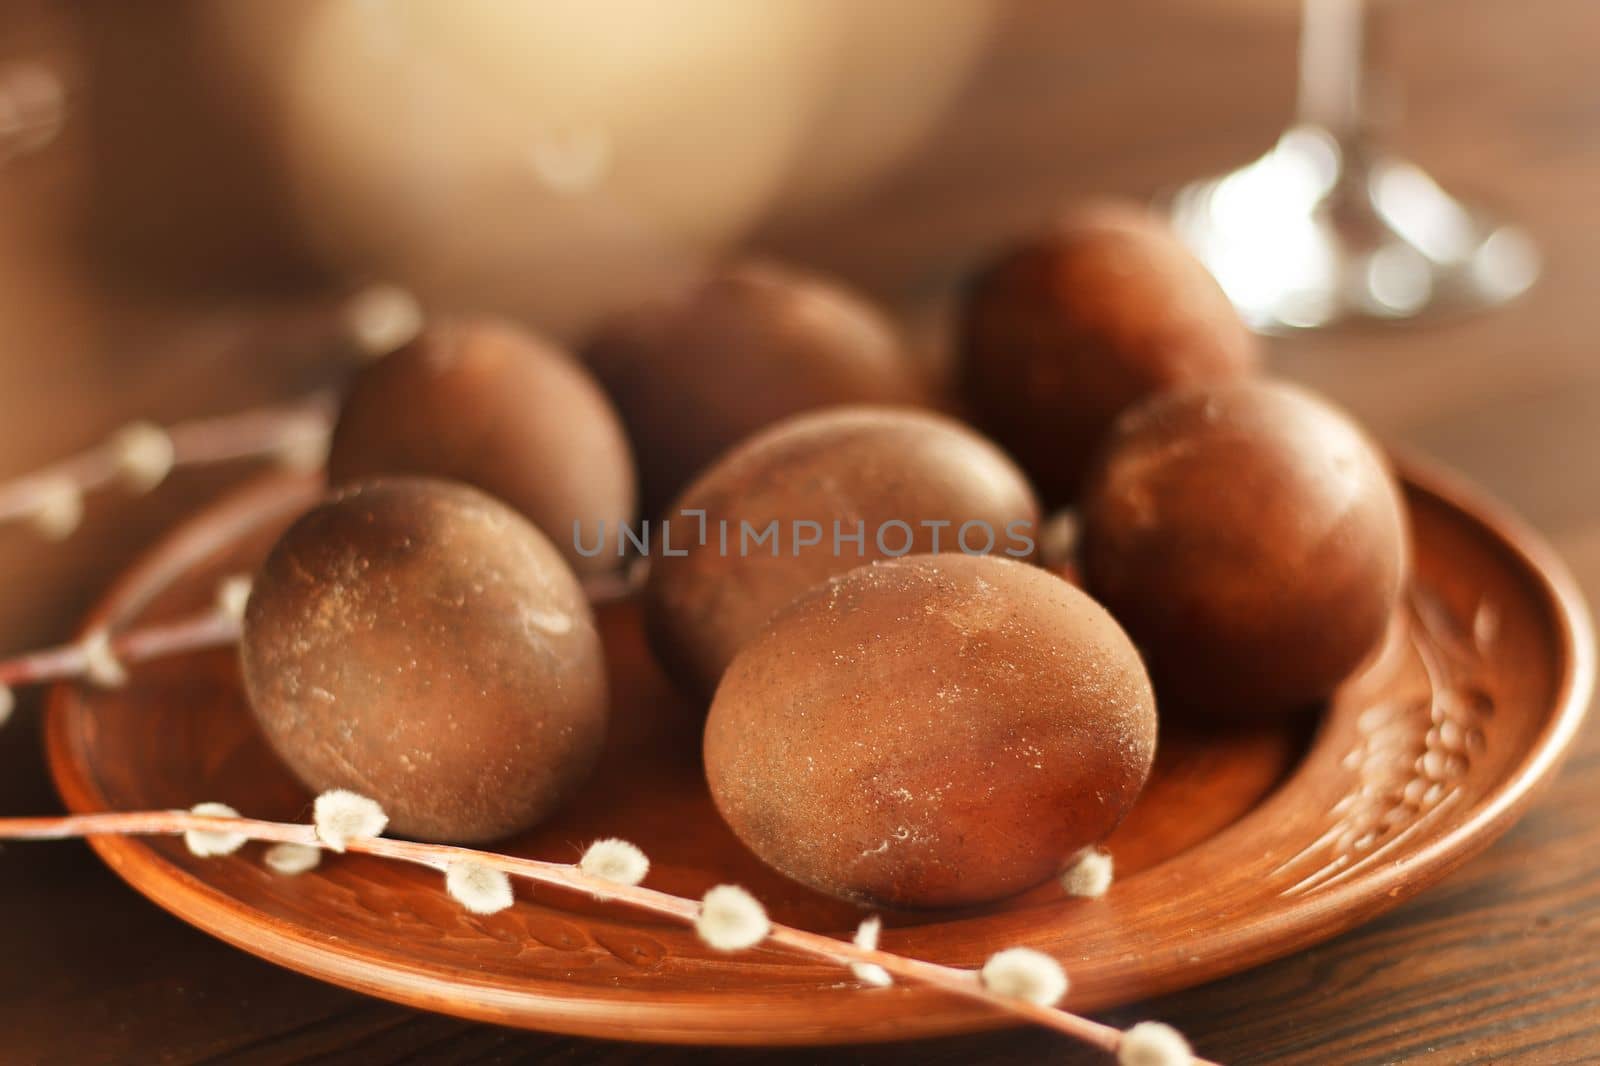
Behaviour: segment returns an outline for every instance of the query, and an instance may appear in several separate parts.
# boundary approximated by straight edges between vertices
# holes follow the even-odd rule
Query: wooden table
[[[1591,0],[1420,0],[1392,11],[1389,44],[1409,106],[1393,137],[1445,182],[1488,198],[1531,227],[1547,256],[1547,276],[1523,303],[1495,314],[1420,327],[1346,330],[1273,342],[1274,369],[1328,390],[1385,435],[1457,465],[1513,505],[1556,542],[1592,599],[1600,601],[1600,304],[1594,282],[1600,250],[1600,94],[1600,7]],[[1289,12],[1263,0],[1172,1],[1090,12],[1082,4],[1018,3],[1008,11],[987,64],[919,157],[886,187],[830,219],[760,234],[762,246],[851,276],[927,324],[966,263],[1064,197],[1109,191],[1140,195],[1242,161],[1264,148],[1289,115],[1295,25]],[[910,1045],[818,1051],[702,1051],[600,1043],[490,1028],[395,1007],[285,972],[202,935],[138,897],[77,844],[0,851],[0,1061],[26,1063],[405,1061],[1020,1063],[1098,1061],[1049,1036],[1027,1030]],[[1232,1063],[1587,1062],[1600,1057],[1600,731],[1590,728],[1555,786],[1509,836],[1432,891],[1352,934],[1261,969],[1115,1014],[1113,1022],[1156,1016],[1182,1027],[1209,1056]],[[0,476],[82,446],[132,415],[173,418],[291,395],[325,374],[324,321],[297,295],[289,312],[264,307],[259,289],[154,294],[91,278],[70,240],[91,153],[71,126],[58,147],[0,170]],[[18,530],[0,531],[0,646],[11,650],[58,639],[113,572],[183,511],[220,489],[226,478],[186,476],[152,500],[95,510],[81,538],[45,548]],[[0,810],[22,812],[56,808],[39,756],[34,697],[0,736]],[[4,36],[0,58],[60,47],[42,4],[0,16],[29,30]]]

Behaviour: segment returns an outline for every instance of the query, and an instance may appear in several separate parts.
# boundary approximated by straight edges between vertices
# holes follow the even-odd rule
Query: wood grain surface
[[[1531,227],[1546,255],[1546,277],[1522,303],[1492,315],[1397,329],[1354,329],[1272,342],[1273,368],[1329,391],[1384,435],[1461,468],[1546,532],[1593,599],[1600,599],[1600,307],[1592,282],[1600,244],[1600,78],[1593,61],[1600,9],[1589,0],[1419,0],[1388,11],[1386,44],[1407,103],[1392,136],[1447,184],[1491,201]],[[1009,7],[989,60],[918,158],[888,185],[835,215],[758,235],[762,248],[850,276],[900,308],[933,345],[950,287],[975,258],[1067,197],[1110,191],[1143,195],[1248,158],[1268,145],[1290,112],[1295,24],[1285,5],[1257,0],[1171,1],[1111,6],[1019,2]],[[25,1063],[227,1062],[713,1062],[1011,1063],[1100,1061],[1048,1035],[1028,1031],[831,1051],[696,1051],[552,1037],[456,1021],[371,1000],[273,967],[191,929],[131,892],[82,846],[8,847],[0,856],[0,903],[9,919],[0,965],[0,1059]],[[1234,1063],[1585,1062],[1600,1059],[1600,730],[1590,728],[1556,784],[1509,836],[1432,891],[1352,933],[1273,965],[1109,1015],[1116,1022],[1159,1016],[1185,1029],[1210,1057]],[[212,292],[165,291],[96,269],[92,236],[79,221],[92,194],[93,144],[71,119],[60,145],[0,168],[0,474],[22,471],[87,443],[134,415],[171,419],[290,395],[326,376],[326,308],[300,284],[269,291],[218,277]],[[106,581],[156,534],[231,478],[185,475],[151,499],[94,507],[83,535],[64,546],[41,546],[22,530],[0,530],[0,648],[21,648],[61,638]],[[17,1],[0,10],[0,60],[49,57],[80,87],[87,76],[57,8]],[[0,739],[0,803],[13,812],[53,810],[30,699]]]

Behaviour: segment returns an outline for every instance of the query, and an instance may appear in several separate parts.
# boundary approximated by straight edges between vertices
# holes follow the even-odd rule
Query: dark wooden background
[[[1554,541],[1593,600],[1600,594],[1600,64],[1600,5],[1590,0],[1415,0],[1387,12],[1385,44],[1406,102],[1392,137],[1448,184],[1496,203],[1534,230],[1547,258],[1547,276],[1523,303],[1491,315],[1401,329],[1352,329],[1273,342],[1274,369],[1327,389],[1384,434],[1456,465],[1511,503]],[[1295,23],[1288,6],[1260,0],[1089,5],[1038,1],[1010,6],[990,57],[918,159],[881,189],[832,217],[759,234],[760,246],[845,274],[896,305],[932,337],[949,287],[976,255],[1071,196],[1109,191],[1141,195],[1248,158],[1266,147],[1290,114]],[[129,891],[80,844],[7,847],[0,860],[0,1061],[21,1063],[238,1062],[716,1062],[1009,1063],[1098,1061],[1054,1037],[1026,1031],[910,1045],[784,1052],[689,1050],[592,1042],[496,1029],[394,1007],[279,970],[196,932]],[[1207,1055],[1230,1063],[1591,1062],[1600,1057],[1600,732],[1591,727],[1557,783],[1509,836],[1432,891],[1356,932],[1262,969],[1116,1014],[1114,1022],[1157,1016],[1184,1028]],[[82,447],[132,416],[172,419],[292,395],[326,375],[328,316],[294,286],[242,285],[222,270],[208,285],[149,285],[146,278],[96,269],[98,233],[82,210],[95,197],[96,147],[75,114],[56,147],[0,168],[0,477]],[[66,545],[42,546],[23,530],[0,530],[0,650],[59,640],[109,577],[180,514],[222,489],[235,473],[182,476],[150,500],[96,506],[83,533]],[[12,0],[0,6],[0,60],[44,56],[68,74],[78,100],[93,85],[68,18],[50,4]],[[39,759],[33,697],[0,738],[0,810],[31,813],[57,807]]]

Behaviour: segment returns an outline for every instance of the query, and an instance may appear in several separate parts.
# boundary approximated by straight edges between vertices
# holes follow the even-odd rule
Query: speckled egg
[[[1147,655],[1165,707],[1188,706],[1225,715],[1285,711],[1323,698],[1362,664],[1383,639],[1407,576],[1408,533],[1400,490],[1382,453],[1348,415],[1304,389],[1281,383],[1258,381],[1200,388],[1153,398],[1121,419],[1092,474],[1085,494],[1082,560],[1088,588],[1123,624]]]
[[[1164,223],[1134,205],[1106,201],[1069,211],[1047,230],[1004,252],[977,275],[966,295],[961,319],[960,372],[963,393],[980,424],[1011,452],[1034,481],[1048,505],[1072,501],[1096,446],[1121,411],[1152,394],[1187,385],[1240,379],[1254,371],[1258,360],[1256,343],[1213,278]]]
[[[1031,558],[1036,549],[1038,505],[1024,476],[998,448],[965,426],[942,416],[902,409],[851,406],[795,416],[744,442],[692,483],[669,512],[670,527],[657,546],[644,598],[653,643],[665,666],[691,690],[708,696],[733,655],[774,613],[817,582],[873,559],[941,551],[967,551]]]
[[[646,516],[655,516],[705,467],[743,439],[781,419],[800,412],[838,404],[924,404],[929,394],[894,325],[863,297],[830,280],[768,262],[742,263],[717,272],[680,298],[635,310],[608,322],[585,349],[585,357],[617,403],[638,450]]]
[[[1149,680],[1134,647],[1111,616],[1084,593],[1040,568],[1000,558],[940,554],[869,564],[822,583],[781,612],[735,657],[715,695],[704,738],[705,771],[718,809],[740,839],[771,866],[802,883],[835,896],[883,906],[934,907],[974,904],[1015,894],[1053,876],[1077,853],[1107,836],[1131,807],[1149,775],[1156,742],[1156,710]]]
[[[619,565],[618,532],[635,514],[635,472],[629,443],[615,408],[584,367],[562,351],[505,320],[459,316],[430,323],[412,342],[360,371],[343,402],[329,456],[329,478],[336,484],[383,475],[415,475],[457,480],[479,488],[520,511],[558,545],[568,562],[582,574],[614,569]]]
[[[548,539],[510,508],[467,486],[417,478],[362,482],[333,494],[294,523],[276,544],[255,580],[244,619],[241,659],[246,690],[257,721],[276,752],[310,790],[352,789],[381,803],[399,834],[459,844],[491,840],[533,825],[561,804],[587,776],[599,755],[607,717],[607,683],[595,624],[577,579]]]

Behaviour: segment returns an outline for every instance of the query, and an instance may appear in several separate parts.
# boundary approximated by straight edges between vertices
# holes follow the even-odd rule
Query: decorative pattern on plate
[[[1482,600],[1464,625],[1439,598],[1425,589],[1413,588],[1403,601],[1402,650],[1421,685],[1415,695],[1388,698],[1362,711],[1356,722],[1359,737],[1340,763],[1352,777],[1351,786],[1330,811],[1332,822],[1324,833],[1272,871],[1273,875],[1294,878],[1280,893],[1289,897],[1302,896],[1336,885],[1379,861],[1461,800],[1460,782],[1485,743],[1484,720],[1493,713],[1494,699],[1484,683],[1484,656],[1497,635],[1498,613],[1492,604]]]

